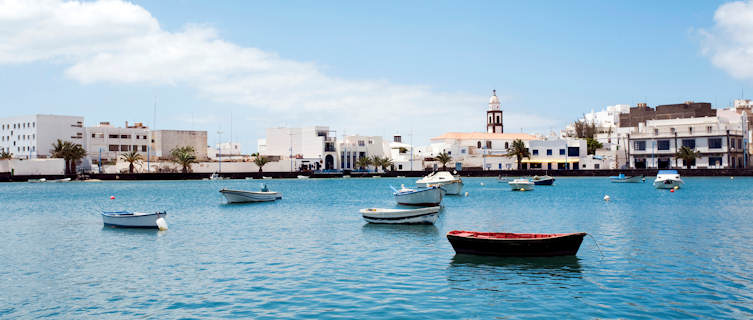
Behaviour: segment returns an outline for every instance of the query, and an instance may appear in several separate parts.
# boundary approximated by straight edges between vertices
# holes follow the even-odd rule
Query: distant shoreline
[[[513,177],[543,175],[547,174],[556,177],[600,177],[615,176],[622,173],[628,176],[641,176],[652,177],[656,175],[658,169],[634,169],[626,170],[602,169],[600,170],[484,170],[464,170],[457,172],[463,177]],[[138,173],[130,174],[126,173],[116,174],[58,175],[12,175],[8,173],[0,173],[0,182],[25,182],[30,179],[36,179],[45,178],[49,180],[67,178],[75,179],[122,180],[199,180],[210,178],[211,173]],[[371,172],[331,173],[311,172],[237,172],[220,173],[222,177],[233,179],[261,179],[265,177],[275,179],[294,179],[300,175],[307,176],[313,179],[324,178],[341,178],[345,175],[355,178],[383,177],[423,177],[431,171],[390,171],[377,173]],[[695,176],[706,177],[753,176],[753,169],[739,169],[676,169],[683,176],[690,177]]]

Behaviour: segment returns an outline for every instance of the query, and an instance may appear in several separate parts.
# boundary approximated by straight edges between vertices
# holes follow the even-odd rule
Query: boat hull
[[[639,176],[634,176],[630,177],[621,178],[617,177],[610,177],[610,182],[615,183],[638,183],[642,182],[643,177]]]
[[[105,226],[110,226],[126,228],[150,228],[157,229],[159,228],[157,220],[166,216],[166,213],[145,213],[124,214],[124,212],[108,212],[106,213],[102,213],[103,222]]]
[[[435,206],[440,204],[442,200],[444,192],[441,188],[437,187],[413,191],[405,192],[398,192],[394,194],[396,202],[403,205],[426,206]]]
[[[673,189],[676,187],[681,187],[683,183],[681,180],[656,180],[652,183],[656,189]]]
[[[511,182],[507,183],[509,184],[513,191],[521,191],[521,189],[524,191],[532,191],[534,188],[535,183],[518,183]]]
[[[468,254],[490,256],[517,257],[539,257],[562,256],[571,256],[576,255],[579,248],[586,233],[558,234],[551,237],[533,238],[520,238],[498,239],[490,237],[486,237],[478,238],[469,236],[463,231],[452,231],[447,234],[448,239],[457,254]]]
[[[219,191],[226,199],[228,203],[236,203],[259,202],[274,201],[282,198],[281,194],[277,192],[254,192],[235,190],[226,190],[224,189]]]
[[[442,207],[437,206],[433,207],[409,210],[391,209],[362,209],[360,211],[364,220],[370,223],[381,224],[431,224],[435,223],[438,217],[438,213],[441,208]]]
[[[547,179],[533,180],[534,185],[553,185],[553,184],[555,180],[554,178],[545,178]]]
[[[417,183],[415,184],[419,187],[427,187],[430,185],[437,185],[444,190],[447,195],[459,195],[461,192],[463,187],[463,183],[459,181],[453,181],[453,182],[446,183],[448,182],[441,183],[443,182],[437,183]]]

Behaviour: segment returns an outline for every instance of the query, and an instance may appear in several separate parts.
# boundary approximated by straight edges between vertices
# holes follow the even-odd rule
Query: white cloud
[[[54,61],[66,66],[66,76],[82,83],[112,83],[187,86],[209,101],[238,105],[273,116],[281,122],[294,111],[299,115],[322,124],[368,130],[391,130],[412,127],[416,130],[431,130],[433,135],[446,131],[469,130],[483,130],[483,109],[487,97],[471,94],[438,92],[429,87],[395,84],[387,81],[342,79],[325,74],[315,63],[294,61],[254,48],[242,47],[224,40],[210,27],[199,25],[189,25],[176,32],[165,31],[148,11],[134,4],[117,0],[82,2],[0,0],[0,60],[0,64]],[[553,121],[528,115],[506,113],[506,118],[515,120],[511,128],[547,128]]]
[[[715,24],[711,30],[700,30],[703,37],[702,50],[711,60],[714,65],[724,70],[734,77],[741,79],[753,79],[753,0],[745,2],[741,1],[723,4],[715,11],[714,18]]]

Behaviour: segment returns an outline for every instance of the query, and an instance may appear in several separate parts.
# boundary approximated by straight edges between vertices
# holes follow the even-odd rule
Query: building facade
[[[207,131],[179,130],[151,130],[152,138],[151,143],[154,151],[153,155],[160,160],[169,160],[171,156],[170,154],[172,150],[178,147],[184,147],[188,146],[193,147],[197,160],[202,161],[208,160],[207,153]]]
[[[100,163],[110,163],[117,162],[122,154],[128,153],[134,151],[141,155],[146,162],[151,143],[151,134],[148,128],[141,123],[136,123],[129,125],[127,121],[124,127],[117,127],[113,126],[108,122],[101,122],[96,127],[86,127],[85,141],[84,146],[93,165]]]
[[[746,164],[743,141],[743,134],[740,123],[722,121],[719,117],[703,117],[701,118],[686,118],[663,120],[649,120],[639,126],[637,131],[629,136],[629,152],[630,168],[656,168],[661,169],[686,167],[684,161],[675,157],[675,153],[684,145],[700,153],[699,157],[690,164],[690,168],[741,168]]]
[[[386,150],[385,144],[382,136],[368,136],[352,135],[350,136],[345,136],[343,140],[337,144],[337,148],[339,155],[339,161],[335,167],[344,170],[356,170],[360,169],[357,165],[358,159],[365,158],[382,157],[386,157],[390,155]]]
[[[14,158],[32,159],[33,158],[46,158],[50,157],[50,150],[53,144],[59,139],[63,141],[68,141],[77,144],[84,145],[84,118],[77,116],[49,115],[38,114],[34,115],[0,118],[0,151],[4,151],[12,154]]]
[[[292,128],[286,128],[282,127],[266,129],[266,138],[258,140],[258,149],[261,155],[281,158],[280,164],[284,165],[287,161],[287,166],[280,168],[292,171],[305,170],[334,170],[338,168],[338,163],[339,155],[337,151],[337,140],[335,135],[335,131],[330,130],[328,126],[312,126],[314,127]]]
[[[622,127],[638,127],[639,123],[644,123],[649,120],[664,120],[681,118],[716,117],[716,110],[711,108],[711,104],[704,102],[699,103],[688,101],[681,104],[659,105],[655,109],[650,107],[645,103],[638,103],[636,107],[631,107],[628,113],[622,113],[619,115],[620,119],[619,124]]]

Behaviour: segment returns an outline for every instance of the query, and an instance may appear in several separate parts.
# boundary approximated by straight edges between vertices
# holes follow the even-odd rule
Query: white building
[[[46,158],[50,156],[50,150],[57,139],[83,145],[84,141],[84,118],[77,116],[47,115],[38,114],[34,115],[0,118],[0,150],[14,154],[14,158]]]
[[[258,149],[260,154],[275,159],[281,159],[279,168],[274,169],[283,171],[304,170],[333,170],[339,167],[338,163],[339,155],[337,151],[335,132],[330,130],[326,125],[300,128],[266,128],[266,138],[258,140]]]
[[[424,168],[423,156],[424,152],[424,148],[419,148],[407,143],[403,142],[403,138],[400,134],[393,135],[393,140],[387,145],[389,156],[393,163],[395,171],[404,171],[423,170]]]
[[[523,168],[534,170],[538,169],[547,170],[566,170],[589,169],[600,169],[603,165],[602,161],[594,162],[592,156],[587,155],[587,147],[586,140],[580,139],[556,139],[546,140],[543,139],[539,140],[530,140],[528,143],[530,158],[522,160]]]
[[[382,136],[369,136],[351,135],[344,137],[344,140],[338,143],[339,162],[335,165],[334,169],[351,170],[356,170],[360,169],[356,164],[359,158],[373,158],[374,156],[383,157],[387,157],[391,154],[388,151],[389,147],[384,142]]]
[[[511,157],[506,157],[507,151],[514,140],[520,139],[527,143],[528,141],[540,139],[540,137],[533,135],[521,133],[497,133],[475,132],[464,133],[462,132],[449,132],[437,137],[431,138],[431,150],[423,156],[432,159],[444,151],[454,159],[450,165],[457,169],[470,168],[488,170],[502,170],[517,169],[516,159]],[[435,163],[426,163],[433,168]]]
[[[700,152],[700,157],[691,164],[691,168],[735,168],[742,167],[744,162],[743,132],[740,122],[731,122],[721,117],[702,117],[698,118],[685,118],[662,120],[649,120],[639,125],[637,132],[630,135],[628,152],[631,168],[684,168],[685,166],[682,159],[677,159],[673,156],[681,146],[687,146],[694,150]]]
[[[117,127],[113,126],[108,122],[100,122],[96,127],[86,127],[85,141],[84,145],[92,165],[98,164],[101,158],[101,163],[113,163],[118,161],[123,154],[135,151],[140,154],[145,162],[147,159],[147,153],[150,147],[151,134],[148,128],[139,122],[129,125],[127,121],[124,127]]]
[[[207,155],[210,160],[217,161],[221,160],[226,161],[239,161],[250,160],[250,156],[241,154],[241,144],[237,142],[225,142],[217,145],[208,147],[207,150]]]

